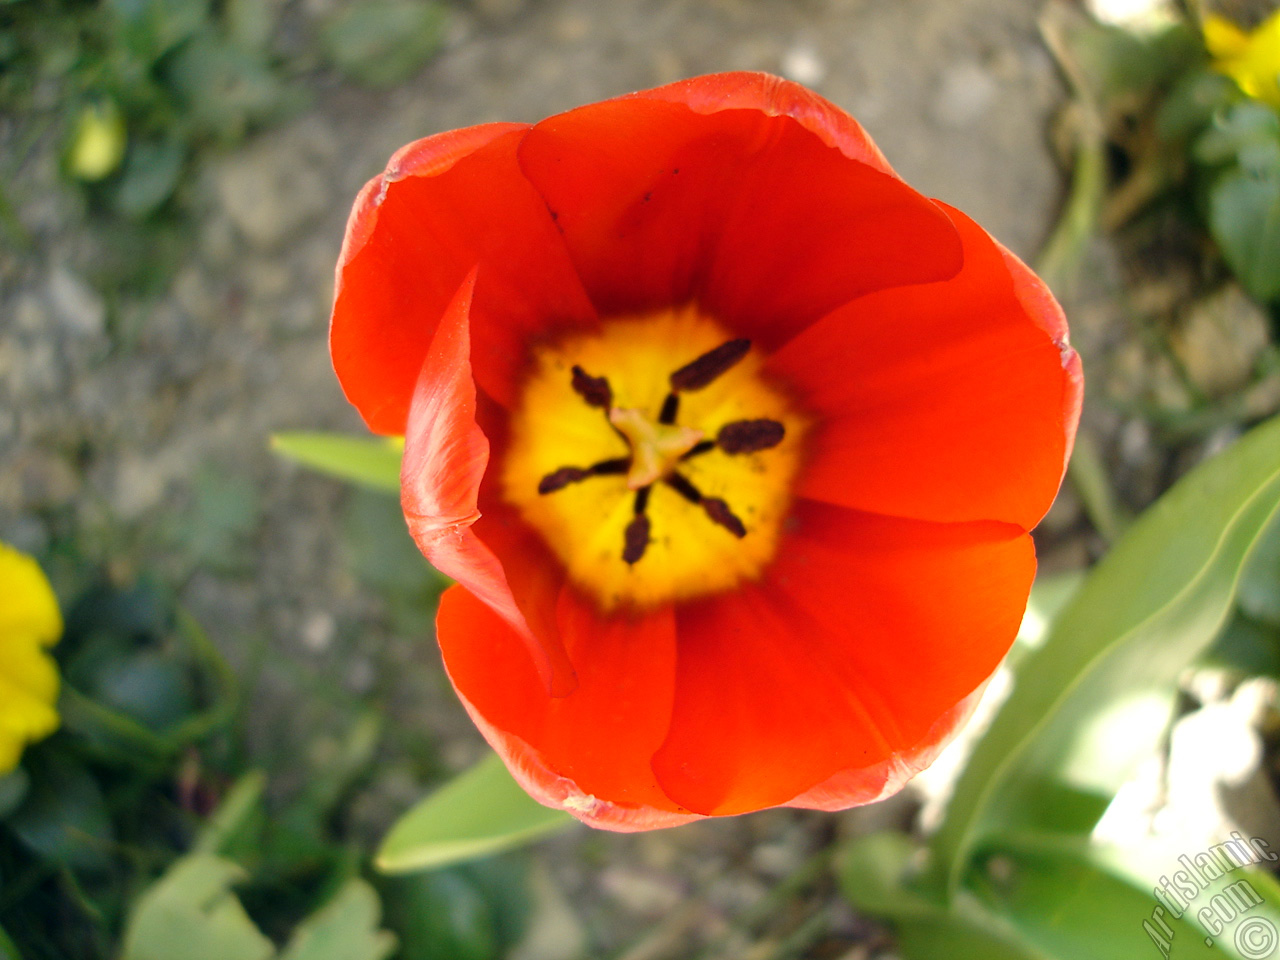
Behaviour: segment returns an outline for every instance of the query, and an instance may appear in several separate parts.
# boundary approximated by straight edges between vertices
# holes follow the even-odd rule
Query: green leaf
[[[1091,432],[1083,429],[1077,435],[1074,448],[1068,468],[1072,484],[1081,501],[1089,520],[1100,535],[1109,543],[1115,542],[1128,524],[1128,520],[1119,505],[1104,461]]]
[[[168,140],[142,141],[131,143],[125,159],[123,172],[112,196],[112,203],[116,211],[127,217],[140,220],[155,212],[173,193],[179,182],[186,156],[186,145],[174,137]]]
[[[1280,297],[1280,162],[1264,173],[1237,168],[1227,171],[1212,186],[1209,201],[1209,227],[1227,263],[1247,292],[1263,302]]]
[[[0,960],[21,960],[21,956],[16,946],[2,928],[0,928]]]
[[[102,870],[109,864],[107,853],[115,847],[114,831],[100,787],[92,775],[66,755],[58,754],[47,758],[38,768],[32,770],[31,787],[21,807],[8,819],[8,825],[26,846],[43,858],[55,863],[89,871]]]
[[[30,777],[22,767],[17,767],[8,773],[0,777],[0,820],[2,820],[19,807],[26,795],[30,785]]]
[[[92,695],[101,705],[126,715],[154,732],[163,734],[196,710],[196,700],[191,677],[186,665],[166,650],[147,650],[128,656],[119,657],[103,664],[95,679]]]
[[[275,955],[275,947],[255,926],[230,888],[232,884],[244,878],[244,872],[237,864],[213,855],[197,853],[181,858],[151,887],[139,898],[125,932],[122,960],[268,960]]]
[[[1087,856],[1094,867],[1128,883],[1143,894],[1150,909],[1154,909],[1155,889],[1164,888],[1164,900],[1173,892],[1182,898],[1171,905],[1183,911],[1182,919],[1191,929],[1190,940],[1213,941],[1216,951],[1203,956],[1226,956],[1239,960],[1253,960],[1274,954],[1280,925],[1280,886],[1271,874],[1255,868],[1254,863],[1270,869],[1268,858],[1276,855],[1264,847],[1260,854],[1245,837],[1236,832],[1230,841],[1199,851],[1173,846],[1168,838],[1146,838],[1121,847],[1109,846],[1089,847]],[[1250,925],[1254,926],[1254,933],[1271,938],[1272,950],[1260,951],[1246,936]],[[1174,937],[1174,957],[1187,956],[1188,945]],[[1019,846],[1026,849],[1029,841],[1020,839]]]
[[[1275,626],[1280,626],[1280,521],[1271,523],[1260,540],[1242,574],[1239,590],[1239,608],[1252,619]]]
[[[1017,637],[1019,655],[1026,649],[1038,647],[1042,644],[1055,619],[1080,588],[1087,574],[1082,570],[1071,570],[1058,573],[1036,576]]]
[[[379,929],[381,909],[377,895],[369,883],[354,877],[346,883],[332,899],[298,926],[281,955],[279,960],[382,960],[395,950],[396,940],[391,933]]]
[[[285,432],[271,436],[272,449],[284,456],[328,475],[379,491],[398,495],[400,490],[400,465],[403,443],[397,439],[358,437],[326,432]]]
[[[1105,869],[1081,838],[1065,841],[1053,838],[1037,843],[1019,843],[991,851],[975,865],[969,885],[992,913],[1004,917],[1037,955],[1063,960],[1126,960],[1163,953],[1180,959],[1225,960],[1236,955],[1217,946],[1206,946],[1204,934],[1189,921],[1190,913],[1180,920],[1162,908],[1147,887],[1137,887]]]
[[[1078,64],[1080,75],[1098,102],[1109,102],[1126,95],[1145,92],[1180,72],[1201,55],[1200,43],[1192,31],[1180,23],[1146,36],[1119,27],[1101,23],[1083,15],[1069,20],[1064,36],[1073,60]]]
[[[209,20],[209,0],[107,0],[103,5],[112,15],[114,29],[118,32],[120,40],[132,54],[146,64],[150,64],[189,38]]]
[[[1280,677],[1280,633],[1275,625],[1260,623],[1238,612],[1200,661],[1201,666],[1231,671],[1242,677],[1255,677],[1259,676]]]
[[[241,776],[222,800],[217,809],[200,831],[191,847],[193,852],[215,855],[230,853],[261,811],[266,778],[261,770],[253,770]]]
[[[1026,942],[1006,920],[993,914],[964,891],[960,891],[949,908],[908,887],[919,850],[906,835],[889,831],[856,838],[842,852],[839,874],[844,895],[861,911],[889,920],[897,932],[898,952],[908,960],[1051,960]]]
[[[1237,85],[1228,77],[1210,70],[1196,70],[1186,74],[1173,85],[1156,114],[1157,135],[1164,140],[1181,140],[1193,136],[1206,127],[1217,113],[1239,95]]]
[[[186,116],[196,129],[232,140],[242,137],[252,123],[263,119],[280,109],[285,100],[285,91],[260,52],[246,49],[226,41],[211,29],[203,29],[179,48],[166,64],[166,76],[176,95],[186,109]]]
[[[357,81],[373,86],[390,86],[407,79],[438,49],[443,39],[445,11],[439,4],[417,0],[367,0],[362,3],[345,7],[326,26],[321,37],[328,55],[338,69]]]
[[[494,906],[470,877],[454,868],[397,878],[387,886],[388,913],[402,939],[403,955],[418,960],[497,960],[501,949]]]
[[[1280,418],[1251,431],[1228,450],[1194,470],[1143,515],[1096,568],[1056,622],[1045,645],[1026,656],[1017,672],[1015,687],[966,765],[934,843],[933,883],[955,891],[976,845],[985,837],[1017,828],[1088,832],[1139,760],[1153,752],[1169,721],[1181,671],[1209,646],[1230,614],[1243,565],[1280,502]]]
[[[1247,913],[1264,937],[1272,925],[1280,924],[1280,889],[1269,875],[1253,870],[1230,872],[1202,884],[1172,912],[1154,896],[1154,890],[1183,867],[1178,851],[1152,843],[1122,848],[1090,846],[1086,836],[1021,835],[1003,837],[977,859],[948,907],[911,888],[920,851],[906,835],[888,832],[855,839],[845,850],[840,875],[845,895],[860,909],[892,921],[897,933],[899,953],[914,960],[969,958],[979,960],[1122,960],[1155,955],[1212,960],[1247,960],[1234,941]],[[1223,907],[1237,915],[1224,924],[1202,911],[1213,910],[1217,894],[1228,898]]]
[[[1193,156],[1199,163],[1209,165],[1238,163],[1242,151],[1261,145],[1276,146],[1280,135],[1280,116],[1261,102],[1246,101],[1215,117],[1212,126],[1203,133],[1193,146]]]
[[[568,814],[539,805],[513,780],[498,756],[492,754],[415,806],[393,826],[377,855],[376,866],[386,873],[400,873],[433,868],[477,858],[525,844],[574,822]]]

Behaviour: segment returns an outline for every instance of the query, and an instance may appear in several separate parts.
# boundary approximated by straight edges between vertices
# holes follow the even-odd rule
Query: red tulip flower
[[[330,343],[343,390],[375,433],[405,436],[401,497],[410,531],[428,560],[457,581],[442,597],[436,628],[448,675],[475,723],[529,794],[596,827],[634,831],[780,805],[835,810],[887,797],[930,762],[960,727],[1015,636],[1036,568],[1030,530],[1047,510],[1060,484],[1078,418],[1082,379],[1061,311],[1040,279],[966,216],[907,187],[853,118],[801,87],[764,74],[711,75],[572,110],[536,124],[494,123],[434,135],[404,147],[356,199],[339,262]]]

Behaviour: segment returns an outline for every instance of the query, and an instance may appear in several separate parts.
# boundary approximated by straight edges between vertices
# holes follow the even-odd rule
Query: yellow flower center
[[[780,388],[763,377],[760,352],[691,308],[643,317],[609,320],[590,334],[574,336],[539,348],[512,421],[510,443],[501,471],[502,494],[544,538],[566,567],[570,580],[607,610],[622,606],[643,607],[724,591],[759,575],[774,555],[798,466],[807,422]]]

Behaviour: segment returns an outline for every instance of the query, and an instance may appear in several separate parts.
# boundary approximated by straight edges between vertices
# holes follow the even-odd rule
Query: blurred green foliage
[[[50,137],[60,144],[61,174],[86,194],[90,225],[110,236],[95,274],[106,292],[151,295],[163,289],[183,255],[196,171],[209,153],[230,150],[256,130],[295,114],[308,104],[310,77],[326,68],[364,85],[384,86],[403,81],[420,67],[442,44],[448,11],[435,0],[357,0],[336,4],[318,19],[278,0],[3,0],[0,4],[0,111],[17,121],[17,130],[0,165],[6,179],[36,151],[44,152]],[[17,215],[18,206],[0,187],[0,236],[19,248],[32,244]]]
[[[22,766],[0,780],[0,957],[4,960],[381,960],[394,954],[407,960],[495,960],[521,937],[529,909],[525,860],[515,855],[493,858],[445,872],[367,879],[368,852],[343,826],[347,806],[376,765],[383,736],[382,715],[369,708],[355,714],[343,738],[289,798],[270,796],[266,772],[246,768],[238,683],[210,640],[167,590],[145,582],[129,589],[92,585],[67,612],[65,636],[56,649],[63,678],[61,731],[25,752]],[[429,579],[419,562],[419,585]]]
[[[1274,106],[1246,94],[1231,78],[1216,70],[1197,23],[1190,19],[1178,20],[1161,29],[1136,32],[1072,16],[1057,34],[1059,57],[1122,163],[1102,218],[1112,230],[1170,201],[1181,206],[1213,239],[1226,266],[1250,295],[1274,309],[1280,302],[1280,116]]]
[[[234,144],[253,127],[282,114],[300,101],[284,80],[281,64],[270,43],[275,13],[267,0],[243,0],[217,5],[208,0],[12,0],[0,9],[0,109],[21,113],[33,111],[63,128],[65,173],[94,187],[94,198],[109,209],[127,218],[142,219],[156,212],[177,191],[195,150],[207,143]]]

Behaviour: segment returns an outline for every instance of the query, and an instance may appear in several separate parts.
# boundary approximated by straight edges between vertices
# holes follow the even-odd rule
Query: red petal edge
[[[838,149],[847,156],[900,179],[871,138],[856,120],[836,105],[798,84],[766,73],[740,71],[713,74],[682,80],[660,87],[627,95],[631,98],[655,99],[683,103],[696,112],[706,114],[731,109],[756,109],[770,116],[789,116],[816,135],[825,143]]]
[[[502,405],[512,403],[526,344],[552,325],[594,324],[596,319],[543,201],[517,168],[516,151],[528,127],[521,124],[492,124],[436,135],[399,150],[383,175],[367,185],[355,203],[339,265],[330,331],[331,358],[344,392],[375,433],[403,434],[415,381],[437,321],[468,272],[479,263],[484,268],[475,294],[477,312],[472,321],[474,372],[481,390]]]
[[[1044,281],[1012,252],[996,241],[1011,275],[1016,297],[1031,317],[1052,338],[1060,353],[1062,365],[1066,375],[1063,403],[1063,413],[1066,430],[1063,466],[1065,470],[1072,453],[1082,408],[1084,381],[1081,358],[1070,344],[1067,321],[1063,310]]]
[[[479,487],[489,460],[489,442],[475,421],[476,389],[470,366],[470,310],[477,276],[474,269],[463,283],[439,323],[424,360],[412,400],[401,471],[402,506],[411,535],[426,558],[441,571],[466,586],[508,622],[526,644],[543,683],[558,696],[573,689],[573,670],[556,638],[536,638],[517,604],[500,561],[471,528],[480,517],[478,506]]]
[[[932,764],[971,717],[988,685],[989,679],[943,715],[916,748],[897,755],[873,769],[841,771],[782,806],[835,812],[885,799],[900,791],[912,778]]]
[[[377,223],[379,209],[391,184],[408,176],[436,176],[446,171],[457,162],[498,137],[515,130],[528,129],[528,123],[496,122],[448,131],[411,142],[392,155],[383,173],[367,182],[357,196],[349,217],[335,271],[335,303],[342,292],[345,267],[365,246]]]
[[[443,593],[436,622],[445,664],[457,695],[480,732],[502,759],[515,779],[535,800],[549,807],[563,810],[590,826],[617,832],[634,832],[676,826],[702,817],[671,806],[665,810],[643,802],[617,802],[592,795],[562,770],[551,769],[543,752],[529,741],[546,742],[548,749],[564,753],[563,737],[571,739],[570,752],[586,745],[589,750],[607,746],[607,740],[619,725],[626,726],[628,714],[605,711],[597,730],[582,722],[584,713],[599,711],[601,698],[608,698],[611,685],[627,683],[616,676],[618,665],[603,665],[603,674],[584,680],[586,703],[575,704],[576,696],[551,700],[534,682],[527,661],[522,664],[506,623],[496,618],[492,609],[458,584]],[[526,736],[502,728],[472,701],[490,700],[490,711],[500,718],[504,711],[511,714],[504,726],[522,726]],[[474,689],[469,697],[467,691],[481,683],[491,689]],[[660,738],[662,731],[654,729],[647,736]],[[633,756],[629,760],[644,762],[646,758]],[[593,638],[585,635],[581,642],[590,643]]]

